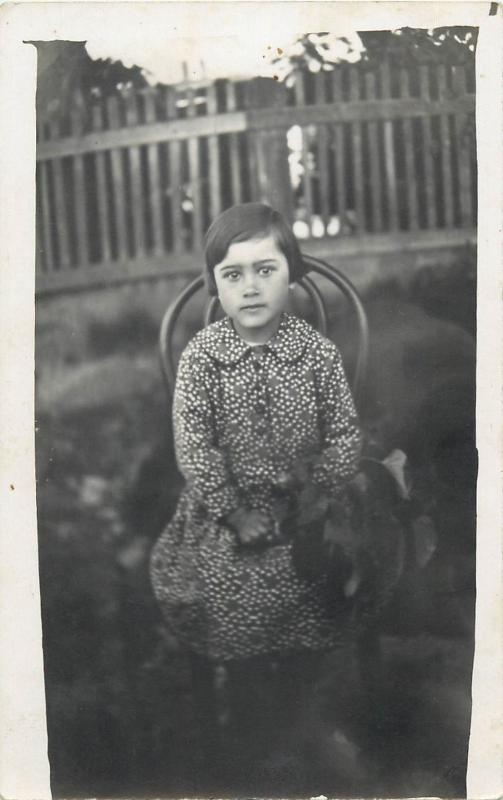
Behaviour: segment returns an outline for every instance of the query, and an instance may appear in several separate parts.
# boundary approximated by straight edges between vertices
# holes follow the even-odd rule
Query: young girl
[[[278,524],[278,496],[284,506],[299,492],[292,475],[299,462],[309,459],[312,479],[331,494],[338,494],[357,469],[361,438],[356,413],[337,347],[302,320],[285,312],[292,284],[303,274],[302,258],[294,236],[279,213],[260,203],[233,206],[212,223],[206,237],[206,277],[210,294],[217,294],[226,317],[200,331],[184,350],[179,365],[174,400],[174,426],[177,460],[186,481],[175,515],[155,546],[151,564],[153,587],[168,624],[192,655],[200,692],[197,703],[211,712],[211,680],[202,678],[205,663],[226,662],[237,733],[249,733],[248,748],[260,750],[261,735],[270,730],[272,701],[285,708],[297,698],[298,682],[320,656],[338,643],[337,611],[327,601],[325,579],[307,581],[298,576],[292,564],[290,537]],[[277,677],[277,689],[264,695],[264,687]]]

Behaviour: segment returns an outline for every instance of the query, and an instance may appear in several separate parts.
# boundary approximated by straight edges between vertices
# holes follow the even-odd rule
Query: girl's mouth
[[[265,304],[249,304],[251,305],[242,306],[241,309],[243,311],[252,311],[260,309],[265,307]]]

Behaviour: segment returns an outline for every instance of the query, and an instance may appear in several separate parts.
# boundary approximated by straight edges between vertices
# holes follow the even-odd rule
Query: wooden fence
[[[38,117],[37,138],[37,293],[97,286],[114,282],[195,269],[200,260],[204,230],[221,210],[237,202],[262,199],[284,211],[300,237],[338,242],[372,236],[421,236],[436,231],[472,231],[476,223],[475,97],[473,73],[464,66],[420,65],[405,69],[383,64],[375,71],[359,65],[343,65],[330,72],[306,74],[290,89],[272,80],[258,79],[246,82],[217,81],[211,85],[128,90],[92,103],[78,98],[69,119]]]

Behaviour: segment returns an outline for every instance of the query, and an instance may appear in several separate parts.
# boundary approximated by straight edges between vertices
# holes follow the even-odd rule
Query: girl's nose
[[[244,293],[246,296],[251,295],[257,293],[257,288],[256,277],[253,273],[252,275],[247,276],[245,280]]]

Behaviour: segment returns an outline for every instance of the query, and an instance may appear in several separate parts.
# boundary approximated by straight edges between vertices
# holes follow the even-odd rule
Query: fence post
[[[270,204],[274,208],[282,213],[289,222],[293,222],[293,201],[288,158],[287,131],[283,128],[251,131],[250,147],[255,157],[252,161],[251,187],[253,199]],[[245,100],[247,109],[279,107],[286,105],[286,87],[271,79],[257,78],[248,83]]]

